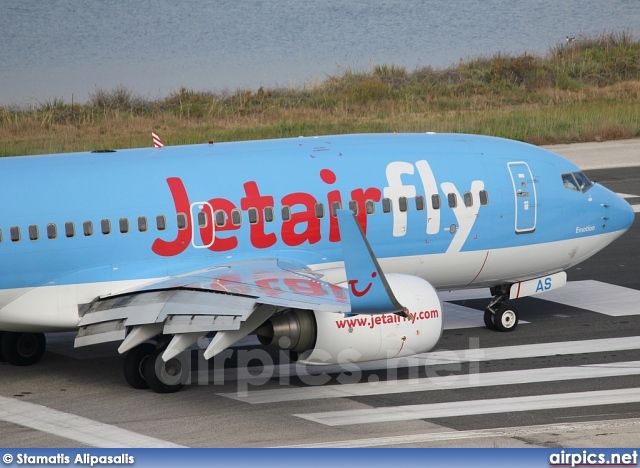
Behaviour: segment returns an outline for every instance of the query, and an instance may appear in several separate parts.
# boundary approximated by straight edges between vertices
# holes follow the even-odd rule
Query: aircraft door
[[[530,233],[535,230],[537,218],[537,197],[535,183],[530,168],[526,162],[509,162],[507,165],[510,173],[514,191],[515,203],[515,232],[518,234]]]
[[[191,204],[192,234],[192,245],[196,248],[209,248],[215,240],[213,208],[208,202],[196,202]]]

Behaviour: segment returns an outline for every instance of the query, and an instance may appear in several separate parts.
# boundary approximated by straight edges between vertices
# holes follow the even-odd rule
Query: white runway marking
[[[145,448],[149,447],[164,448],[181,448],[182,446],[158,439],[133,432],[111,425],[98,422],[79,416],[55,410],[36,404],[5,397],[0,397],[0,420],[8,422],[51,434],[94,447],[111,448]]]
[[[248,403],[255,404],[363,396],[469,388],[571,380],[634,375],[640,375],[640,361],[632,361],[571,367],[542,368],[500,372],[428,377],[403,380],[393,380],[371,383],[367,382],[350,384],[302,387],[255,391],[242,394],[231,393],[221,395]]]
[[[581,281],[568,282],[566,286],[558,290],[541,293],[538,298],[612,316],[640,315],[640,291],[623,287],[591,280]]]
[[[530,297],[558,303],[612,316],[640,315],[640,291],[633,289],[592,280],[568,282],[566,286],[559,289],[538,294]],[[482,312],[477,310],[446,302],[486,298],[491,297],[488,289],[471,289],[469,290],[450,291],[440,293],[444,309],[445,329],[484,327]],[[635,212],[640,212],[640,205],[634,205]]]
[[[623,419],[616,420],[539,425],[463,431],[431,432],[427,433],[359,439],[286,446],[288,448],[357,448],[399,445],[413,445],[428,442],[486,438],[501,438],[528,437],[534,435],[548,433],[565,433],[581,431],[605,431],[613,429],[627,428],[632,429],[640,426],[640,419]]]
[[[350,363],[348,368],[337,365],[332,365],[319,367],[290,364],[285,364],[274,366],[264,366],[263,371],[274,377],[300,376],[315,375],[323,373],[333,373],[352,372],[356,369],[361,371],[386,369],[391,372],[401,368],[453,364],[459,364],[467,362],[520,359],[559,355],[592,353],[640,349],[640,335],[628,337],[545,343],[487,348],[472,348],[464,350],[449,350],[430,352],[404,358],[358,363]],[[252,380],[260,382],[262,378],[253,377],[247,369],[225,369],[224,380],[244,379],[250,384]],[[236,394],[221,394],[227,396]]]
[[[329,426],[338,426],[424,419],[442,418],[462,416],[541,410],[571,408],[631,403],[640,403],[640,393],[637,388],[541,395],[480,400],[458,401],[443,403],[398,406],[327,412],[300,414],[293,415],[298,417]]]
[[[629,194],[621,193],[617,193],[617,195],[625,199],[631,198],[635,198],[640,197],[640,195]]]

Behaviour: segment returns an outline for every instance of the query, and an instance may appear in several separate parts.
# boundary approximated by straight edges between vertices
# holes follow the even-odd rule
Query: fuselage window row
[[[232,209],[229,216],[225,210],[220,209],[213,213],[213,223],[218,227],[224,227],[229,220],[235,226],[240,226],[242,222],[242,211],[238,209]],[[177,213],[176,218],[176,225],[179,230],[187,229],[189,225],[186,213]],[[197,214],[197,223],[199,228],[206,228],[209,224],[209,214],[203,210]],[[250,224],[257,224],[260,219],[258,208],[252,207],[247,210],[247,217]],[[264,222],[271,222],[275,221],[275,207],[268,206],[263,209]],[[75,223],[70,221],[64,224],[64,233],[67,238],[73,238],[76,234]],[[11,242],[17,242],[21,241],[21,231],[19,226],[11,226],[9,230]],[[391,213],[394,208],[393,199],[383,197],[381,201],[383,213]],[[82,223],[83,236],[89,237],[94,234],[93,221],[87,220]],[[148,218],[140,215],[137,219],[138,232],[147,232],[149,228]],[[53,222],[46,225],[47,239],[54,239],[58,237],[57,225]],[[161,231],[167,230],[167,223],[165,215],[156,215],[156,230]],[[118,220],[119,232],[125,234],[130,230],[129,218],[123,217]],[[110,220],[105,218],[100,221],[100,230],[103,235],[109,235],[112,230]],[[33,241],[39,240],[39,227],[35,225],[28,225],[28,238]],[[398,197],[397,202],[397,209],[402,212],[407,212],[409,208],[408,197]],[[314,206],[314,214],[318,219],[325,218],[325,205],[317,202]],[[282,221],[289,221],[292,216],[292,207],[284,205],[280,210]],[[367,215],[374,215],[376,202],[370,199],[366,199],[364,208]],[[414,198],[416,211],[423,211],[426,205],[424,196],[419,195]],[[480,205],[485,206],[490,202],[487,190],[482,190],[478,193]],[[441,208],[441,202],[440,195],[435,194],[431,196],[431,208],[437,210]],[[472,192],[465,192],[463,196],[464,206],[472,207],[474,202]],[[448,207],[457,208],[457,197],[455,193],[448,193],[447,198]],[[340,202],[332,202],[330,216],[337,217],[337,211],[342,206]],[[353,200],[348,202],[348,207],[354,214],[358,214],[359,206],[357,201]],[[0,230],[0,242],[2,242],[2,230]]]
[[[47,238],[52,240],[58,238],[58,231],[56,223],[47,223],[46,228]],[[72,238],[76,236],[75,222],[67,222],[63,225],[66,238]],[[87,220],[82,223],[83,235],[88,238],[94,234],[93,221]],[[31,241],[35,241],[39,239],[39,227],[36,225],[28,225],[28,236]],[[19,226],[10,226],[10,237],[12,242],[17,242],[21,240],[21,232]],[[103,219],[99,222],[102,235],[107,235],[111,233],[111,221],[108,219]],[[139,233],[148,231],[148,219],[144,216],[140,216],[137,220]],[[128,218],[119,218],[119,228],[121,233],[127,233],[129,230],[129,222]],[[158,215],[156,220],[158,232],[166,229],[166,219],[164,215]],[[0,229],[0,242],[2,242],[2,232]]]

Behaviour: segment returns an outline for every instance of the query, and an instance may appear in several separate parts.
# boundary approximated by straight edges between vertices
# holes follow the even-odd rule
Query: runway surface
[[[625,235],[597,255],[568,272],[569,284],[560,290],[515,301],[522,321],[514,333],[495,333],[483,327],[482,312],[489,296],[487,289],[443,294],[446,330],[437,350],[414,357],[347,367],[305,368],[289,362],[285,353],[271,354],[247,341],[208,366],[201,358],[201,350],[192,351],[192,384],[177,394],[162,395],[129,388],[122,376],[122,359],[111,345],[73,351],[73,334],[48,335],[49,347],[40,365],[20,369],[0,362],[0,445],[7,447],[261,447],[291,446],[316,447],[628,447],[637,446],[640,439],[640,229],[638,221]],[[640,205],[640,167],[588,170],[589,177],[622,194],[634,205]]]

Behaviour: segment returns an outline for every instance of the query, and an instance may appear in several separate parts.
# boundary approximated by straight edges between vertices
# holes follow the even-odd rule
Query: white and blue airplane
[[[177,391],[185,379],[179,355],[205,336],[213,336],[203,356],[209,359],[252,332],[265,344],[296,352],[300,362],[320,365],[400,357],[432,350],[442,334],[442,307],[436,291],[490,286],[493,297],[484,314],[486,327],[510,332],[518,324],[518,312],[506,301],[561,287],[566,283],[566,270],[598,252],[630,228],[635,216],[627,202],[601,185],[591,182],[577,166],[555,153],[527,144],[494,137],[454,134],[367,134],[316,137],[0,158],[0,325],[2,357],[13,365],[34,365],[45,352],[45,332],[78,330],[75,347],[110,341],[121,341],[125,378],[131,386],[163,392]]]

